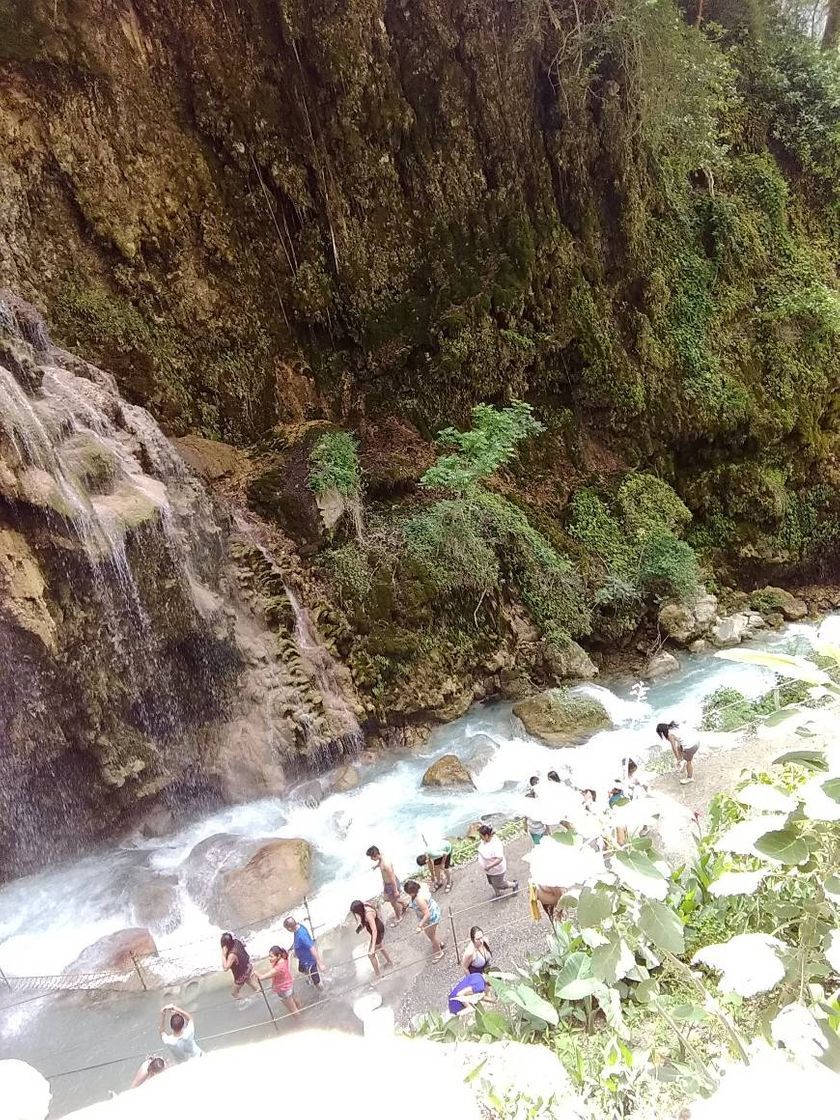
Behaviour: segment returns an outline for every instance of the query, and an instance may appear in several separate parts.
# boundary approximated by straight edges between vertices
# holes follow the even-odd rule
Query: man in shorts
[[[284,928],[293,934],[293,941],[292,952],[298,962],[298,971],[307,976],[308,981],[316,987],[320,987],[324,970],[323,961],[319,950],[311,933],[293,917],[289,915],[284,922]]]
[[[436,891],[444,886],[444,893],[449,893],[452,888],[451,870],[452,858],[452,843],[443,839],[442,841],[427,843],[426,852],[417,857],[417,866],[429,868],[432,884],[432,890]]]
[[[492,826],[486,823],[481,825],[479,829],[478,862],[494,892],[496,897],[500,897],[506,890],[515,893],[519,886],[518,880],[507,880],[507,865],[502,842],[494,833]]]
[[[395,926],[399,924],[406,913],[407,907],[401,898],[402,886],[394,870],[392,863],[383,857],[377,846],[371,846],[365,853],[382,875],[384,899],[391,904],[394,912],[394,919],[391,924]]]

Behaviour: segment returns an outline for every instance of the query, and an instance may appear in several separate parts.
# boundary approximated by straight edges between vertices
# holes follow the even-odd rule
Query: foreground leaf
[[[776,950],[785,948],[779,939],[766,934],[752,933],[737,935],[726,942],[707,946],[696,953],[693,958],[693,963],[701,963],[721,973],[720,990],[748,997],[770,990],[784,979],[785,968]]]
[[[764,877],[769,873],[766,871],[758,871],[754,872],[727,872],[709,884],[709,893],[715,897],[729,897],[741,895],[751,895],[755,893]]]
[[[758,838],[755,844],[756,851],[760,854],[787,865],[798,865],[806,862],[810,855],[809,845],[791,829],[782,829],[768,832]]]
[[[636,966],[635,957],[624,940],[614,934],[610,941],[605,945],[594,949],[591,962],[592,974],[597,979],[612,984],[625,977]]]
[[[616,852],[612,866],[622,883],[631,889],[647,897],[662,900],[667,896],[667,883],[661,872],[643,852],[630,850]]]
[[[577,912],[577,919],[580,927],[593,927],[599,925],[611,915],[613,910],[613,901],[611,896],[605,891],[584,887],[579,896]]]
[[[802,657],[757,650],[742,648],[718,651],[715,657],[743,664],[755,665],[769,669],[778,675],[791,679],[799,680],[812,685],[822,685],[834,689],[834,683],[831,677],[813,663]]]
[[[678,955],[684,952],[684,931],[682,923],[676,913],[662,902],[648,899],[642,904],[639,919],[639,926],[657,948]]]
[[[807,769],[822,771],[826,771],[828,768],[825,753],[816,749],[802,749],[786,752],[773,760],[773,765],[782,765],[786,763],[794,763],[802,766]]]
[[[521,984],[507,990],[504,995],[507,1001],[518,1007],[532,1018],[538,1021],[544,1026],[550,1025],[555,1027],[560,1022],[557,1010],[553,1005],[541,997],[529,985]]]
[[[836,802],[840,803],[840,778],[834,777],[825,782],[821,783],[821,788],[825,794]]]

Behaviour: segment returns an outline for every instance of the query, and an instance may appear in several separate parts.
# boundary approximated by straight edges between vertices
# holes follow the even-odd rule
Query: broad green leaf
[[[627,1033],[621,1009],[621,1002],[618,992],[613,988],[603,989],[595,995],[608,1024],[619,1036],[626,1037]]]
[[[827,936],[825,940],[824,949],[825,956],[834,971],[840,973],[840,929],[833,929]]]
[[[574,1001],[586,998],[602,991],[604,986],[602,982],[590,976],[571,981],[562,987],[555,987],[555,998]]]
[[[661,872],[643,851],[624,850],[616,853],[613,862],[612,868],[624,884],[631,889],[646,896],[662,900],[667,896],[667,883]]]
[[[639,926],[658,949],[680,955],[685,949],[683,926],[677,914],[662,902],[647,899],[640,908]]]
[[[764,727],[771,728],[778,726],[788,721],[794,715],[811,711],[800,704],[791,704],[783,707],[761,718],[761,722]]]
[[[575,982],[591,976],[591,959],[588,953],[577,951],[568,955],[555,979],[555,994],[560,998],[570,998],[561,994],[565,988]]]
[[[809,845],[792,830],[787,828],[768,832],[758,838],[755,844],[755,849],[757,853],[787,865],[795,865],[804,863],[810,856]]]
[[[835,777],[828,780],[828,781],[821,783],[821,788],[827,796],[831,798],[835,801],[840,802],[840,778]]]
[[[826,771],[828,767],[824,752],[816,749],[803,749],[786,752],[773,760],[773,765],[782,765],[786,763],[794,763],[815,771]]]
[[[595,978],[612,985],[627,975],[635,967],[635,958],[624,940],[613,934],[607,944],[593,950],[591,964],[592,973]]]
[[[840,903],[840,875],[831,873],[825,881],[824,886],[825,893],[835,902]]]
[[[657,979],[649,978],[638,984],[633,993],[636,999],[639,1003],[646,1004],[659,993],[659,985]]]
[[[671,1014],[676,1020],[695,1023],[699,1023],[704,1021],[708,1018],[708,1014],[700,1005],[689,1003],[682,1003],[671,1008]]]
[[[834,683],[829,675],[807,659],[802,657],[744,648],[717,651],[716,657],[743,664],[750,664],[769,669],[781,676],[791,679],[799,680],[812,685],[823,685],[831,688]]]
[[[509,1028],[507,1022],[502,1014],[494,1010],[489,1010],[480,1005],[476,1006],[476,1025],[481,1032],[485,1033],[498,1040],[506,1037],[509,1032]]]
[[[556,1008],[536,993],[529,985],[520,984],[505,991],[505,998],[541,1024],[556,1026],[560,1020]]]
[[[464,1082],[467,1084],[472,1083],[479,1075],[489,1059],[485,1057],[471,1070],[467,1074],[464,1078]]]
[[[593,927],[599,925],[613,913],[613,899],[606,891],[584,887],[579,896],[577,911],[577,918],[579,927]]]

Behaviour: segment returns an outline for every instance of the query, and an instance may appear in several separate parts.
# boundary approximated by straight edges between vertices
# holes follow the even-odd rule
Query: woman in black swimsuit
[[[373,904],[355,900],[350,907],[350,912],[358,919],[357,933],[365,931],[370,935],[370,942],[368,955],[376,975],[381,974],[376,954],[381,954],[387,966],[392,966],[393,962],[383,944],[385,932],[384,924],[378,913],[377,909]]]

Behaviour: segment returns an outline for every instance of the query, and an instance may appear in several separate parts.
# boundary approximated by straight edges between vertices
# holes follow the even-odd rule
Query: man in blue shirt
[[[323,962],[319,950],[311,933],[293,917],[289,915],[284,922],[284,928],[293,934],[293,944],[292,951],[298,962],[298,969],[300,973],[307,975],[309,982],[318,987],[321,983],[321,974],[324,970]]]

